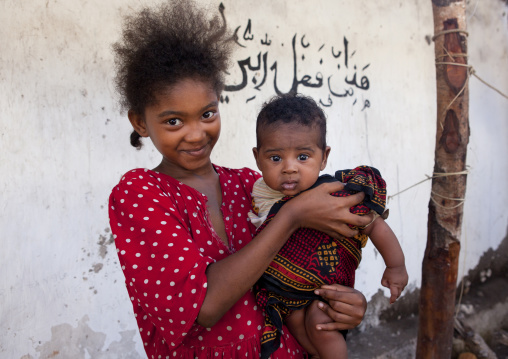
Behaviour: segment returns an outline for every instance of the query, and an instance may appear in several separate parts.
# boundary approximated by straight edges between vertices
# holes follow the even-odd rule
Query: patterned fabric
[[[136,169],[126,173],[112,191],[109,202],[110,225],[114,235],[118,256],[144,348],[149,359],[168,358],[183,358],[194,359],[221,358],[226,359],[259,357],[263,322],[263,316],[252,291],[248,291],[211,329],[195,323],[207,291],[206,269],[209,264],[224,259],[250,242],[255,230],[248,220],[247,214],[250,210],[252,186],[259,177],[258,173],[246,168],[236,170],[215,166],[221,185],[223,202],[221,208],[229,245],[225,245],[215,232],[209,219],[205,195],[167,175],[146,169]],[[280,347],[271,357],[282,359],[303,358],[304,352],[288,331],[284,330]]]
[[[350,287],[354,287],[355,271],[361,259],[361,249],[365,244],[367,236],[362,234],[353,238],[341,237],[337,239],[332,238],[324,233],[308,228],[301,228],[291,236],[267,269],[256,285],[256,300],[265,313],[265,326],[261,341],[261,358],[266,359],[280,346],[280,334],[283,327],[284,320],[292,311],[304,308],[313,301],[321,299],[314,294],[314,290],[322,285],[336,283]],[[352,170],[336,171],[340,181],[347,181],[346,189],[332,194],[337,197],[346,197],[360,190],[366,192],[365,200],[359,204],[351,208],[352,213],[364,215],[374,210],[381,215],[384,211],[386,192],[386,185],[377,169],[365,166]],[[275,216],[282,206],[293,197],[287,196],[273,205],[265,221],[258,229],[257,233],[263,230]],[[311,188],[326,182],[337,181],[337,178],[323,174]]]

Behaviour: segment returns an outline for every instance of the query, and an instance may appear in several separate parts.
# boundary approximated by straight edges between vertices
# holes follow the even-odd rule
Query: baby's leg
[[[294,311],[286,318],[285,323],[287,327],[291,333],[299,343],[312,358],[317,357],[317,350],[312,344],[307,334],[305,326],[305,316],[306,308]]]
[[[347,346],[343,335],[337,331],[332,331],[316,330],[317,325],[331,322],[333,320],[324,312],[318,308],[318,300],[315,300],[310,306],[306,308],[305,319],[305,326],[308,338],[317,352],[320,359],[327,359],[331,358],[336,359],[347,359]]]

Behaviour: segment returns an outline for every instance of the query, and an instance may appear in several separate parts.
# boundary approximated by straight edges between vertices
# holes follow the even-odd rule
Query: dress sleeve
[[[157,177],[139,170],[127,174],[113,190],[110,196],[109,206],[110,225],[114,236],[120,263],[125,276],[127,288],[134,306],[142,337],[151,333],[143,333],[143,329],[156,326],[162,334],[166,342],[172,347],[178,346],[194,324],[205,296],[207,287],[206,268],[214,260],[203,255],[193,240],[182,214],[177,205],[178,192],[164,191]]]

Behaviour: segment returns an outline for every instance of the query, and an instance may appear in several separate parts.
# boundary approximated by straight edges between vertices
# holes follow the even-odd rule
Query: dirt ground
[[[481,336],[499,359],[508,359],[508,276],[505,272],[503,276],[491,277],[481,283],[469,286],[467,292],[460,299],[459,313],[461,320]],[[385,322],[376,327],[353,331],[347,336],[349,359],[410,359],[415,358],[418,324],[418,316],[414,313],[405,317]],[[455,334],[452,359],[456,359],[461,352],[469,351],[462,340]]]

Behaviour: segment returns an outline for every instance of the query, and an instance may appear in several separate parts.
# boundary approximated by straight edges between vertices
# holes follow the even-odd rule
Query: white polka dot
[[[239,315],[238,313],[236,316],[237,319],[240,319],[241,317],[240,313]]]
[[[222,336],[218,336],[217,340],[218,339],[220,341],[222,341]],[[216,353],[216,357],[218,354],[219,353]]]
[[[242,333],[239,337],[239,339],[242,339],[240,340],[244,339],[244,335]]]
[[[148,208],[148,211],[154,211],[154,208]]]
[[[230,331],[232,331],[232,327],[231,326],[227,326],[227,330]]]
[[[183,261],[184,259],[184,257],[179,257],[179,259],[178,257],[179,261]]]

